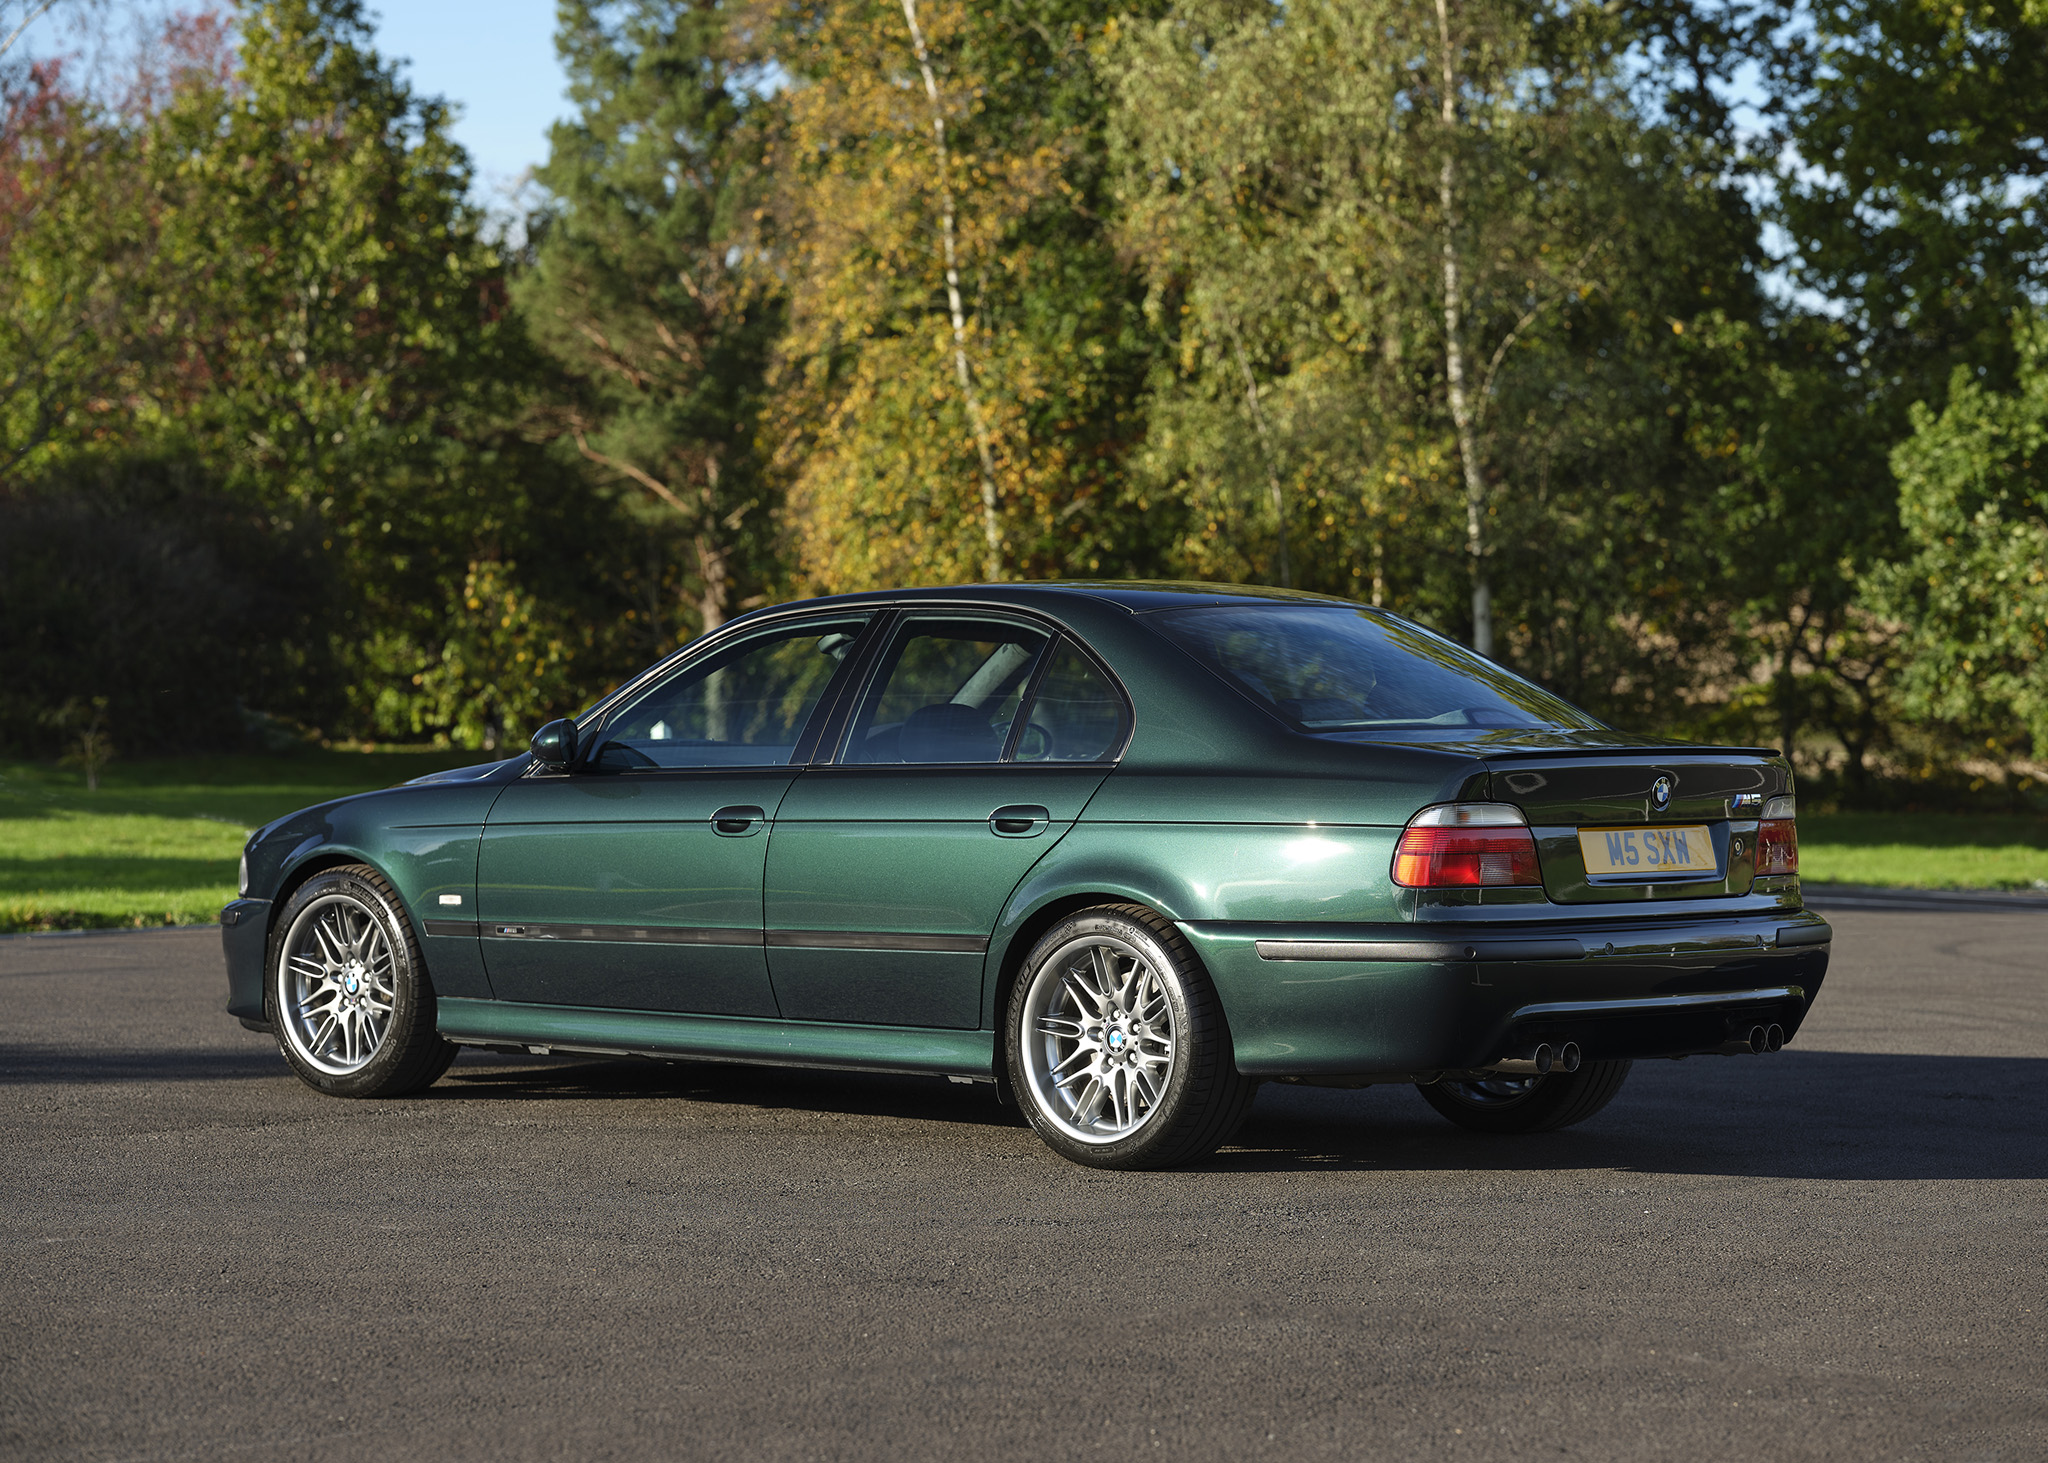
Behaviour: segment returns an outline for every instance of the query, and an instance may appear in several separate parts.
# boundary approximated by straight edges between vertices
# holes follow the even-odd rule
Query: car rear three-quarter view
[[[1195,585],[1037,584],[852,595],[756,612],[685,648],[576,717],[541,729],[530,755],[306,810],[251,837],[242,898],[223,912],[232,1014],[273,1032],[300,1076],[337,1096],[390,1096],[434,1081],[460,1045],[930,1074],[997,1085],[1058,1153],[1103,1168],[1190,1162],[1229,1140],[1261,1082],[1410,1083],[1446,1118],[1486,1133],[1532,1133],[1584,1120],[1613,1098],[1636,1059],[1772,1053],[1798,1030],[1827,970],[1829,925],[1801,907],[1791,770],[1775,752],[1634,738],[1398,615],[1318,596]]]

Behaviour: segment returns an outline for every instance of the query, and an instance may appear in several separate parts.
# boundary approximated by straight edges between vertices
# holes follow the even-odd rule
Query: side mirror
[[[553,768],[565,767],[575,759],[577,745],[576,727],[572,720],[561,719],[545,724],[534,733],[530,743],[530,749],[536,761],[542,765]]]

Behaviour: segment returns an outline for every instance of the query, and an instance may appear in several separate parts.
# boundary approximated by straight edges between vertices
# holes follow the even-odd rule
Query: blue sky
[[[548,125],[566,112],[565,79],[553,50],[555,0],[367,0],[366,8],[377,21],[379,49],[389,58],[404,59],[416,91],[445,97],[460,109],[453,133],[469,152],[477,168],[476,198],[487,206],[503,206],[522,173],[546,157]],[[154,33],[169,10],[203,8],[204,0],[112,0],[104,6],[62,7],[31,26],[17,54],[70,53],[92,70],[95,55],[120,58],[140,35]]]
[[[379,21],[379,48],[389,57],[407,59],[409,77],[418,92],[443,96],[461,109],[452,132],[469,152],[477,168],[476,196],[481,203],[501,205],[523,171],[545,159],[548,125],[569,110],[563,95],[565,80],[554,51],[555,0],[371,0]]]

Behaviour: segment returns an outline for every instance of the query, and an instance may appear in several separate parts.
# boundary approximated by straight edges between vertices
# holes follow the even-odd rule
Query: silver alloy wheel
[[[1497,1108],[1509,1106],[1524,1100],[1535,1091],[1542,1077],[1497,1077],[1474,1080],[1442,1081],[1437,1085],[1459,1100],[1474,1107]]]
[[[1173,1004],[1150,955],[1110,934],[1088,934],[1067,943],[1039,966],[1025,1000],[1019,1034],[1023,1069],[1038,1111],[1063,1133],[1085,1144],[1109,1144],[1131,1137],[1153,1119],[1171,1083],[1178,1057]]]
[[[285,935],[280,965],[278,994],[285,1035],[299,1057],[326,1074],[341,1076],[359,1071],[377,1055],[391,1026],[397,998],[394,952],[379,911],[353,895],[334,893],[312,901],[298,915]]]

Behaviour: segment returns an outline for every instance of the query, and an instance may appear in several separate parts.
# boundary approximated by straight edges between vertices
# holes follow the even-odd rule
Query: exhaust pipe
[[[1578,1043],[1567,1041],[1554,1048],[1549,1043],[1540,1043],[1523,1055],[1499,1060],[1492,1064],[1491,1071],[1519,1076],[1566,1075],[1577,1071],[1583,1061]]]
[[[1785,1034],[1781,1025],[1774,1023],[1752,1025],[1745,1033],[1738,1030],[1719,1050],[1724,1054],[1765,1054],[1780,1051],[1785,1043]]]

